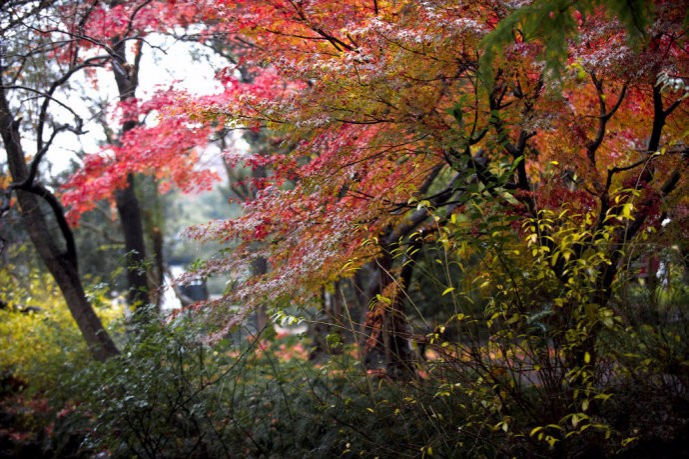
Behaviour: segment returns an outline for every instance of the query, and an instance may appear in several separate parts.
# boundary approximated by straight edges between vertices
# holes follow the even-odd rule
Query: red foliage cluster
[[[62,188],[62,202],[71,209],[68,215],[72,223],[77,223],[81,214],[94,208],[97,201],[112,198],[114,190],[125,188],[127,181],[127,176],[132,173],[139,173],[153,176],[161,182],[160,189],[163,193],[173,185],[185,191],[210,189],[218,177],[213,171],[198,168],[199,158],[203,148],[207,145],[214,130],[212,126],[192,123],[186,116],[173,116],[159,117],[150,125],[142,124],[127,132],[116,144],[106,146],[99,152],[87,155],[84,160],[83,168],[76,172]],[[122,119],[143,119],[144,115],[154,114],[177,102],[185,95],[172,91],[164,91],[143,104],[134,99],[129,99],[118,105]]]

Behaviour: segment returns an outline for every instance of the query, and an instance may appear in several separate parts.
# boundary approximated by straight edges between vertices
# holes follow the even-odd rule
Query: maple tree
[[[113,165],[105,176],[87,186],[77,178],[68,186],[79,191],[76,198],[66,197],[66,203],[83,203],[94,197],[98,198],[114,192],[114,199],[122,225],[128,262],[129,302],[134,305],[146,305],[149,301],[147,270],[143,268],[147,262],[141,207],[135,192],[136,173],[140,170],[155,171],[158,179],[166,176],[178,181],[184,188],[185,183],[193,179],[191,172],[182,172],[181,168],[189,165],[189,157],[170,161],[170,154],[183,153],[193,147],[189,141],[197,138],[190,129],[186,143],[176,144],[175,132],[181,134],[186,130],[179,124],[161,123],[156,130],[145,130],[144,137],[137,139],[141,120],[139,116],[155,109],[156,98],[139,109],[136,94],[139,83],[140,65],[145,37],[152,32],[164,32],[180,24],[185,24],[198,13],[198,9],[185,3],[165,2],[148,2],[136,3],[114,1],[101,3],[76,5],[74,13],[83,14],[85,40],[81,43],[82,53],[88,54],[91,49],[105,49],[111,57],[111,70],[117,85],[121,107],[120,132],[108,139],[112,146],[109,163]],[[86,163],[87,174],[99,174],[103,159],[90,156]],[[70,50],[73,55],[65,57],[75,60],[79,60],[76,50]],[[75,205],[75,215],[84,210]],[[164,95],[156,101],[164,104]]]
[[[373,329],[385,328],[396,343],[390,366],[405,365],[408,334],[402,304],[404,288],[403,258],[394,255],[424,234],[435,233],[438,223],[466,211],[472,193],[489,194],[493,199],[488,203],[533,223],[543,210],[569,210],[594,233],[622,220],[628,222],[614,234],[612,246],[630,243],[648,228],[659,230],[665,216],[675,224],[683,221],[686,196],[684,129],[686,115],[685,5],[658,3],[647,16],[645,7],[622,23],[614,18],[620,8],[598,2],[558,9],[544,1],[524,7],[503,2],[379,2],[267,1],[230,4],[222,26],[228,35],[240,34],[250,45],[242,57],[242,65],[254,67],[259,76],[249,85],[237,79],[232,68],[221,74],[227,89],[224,100],[186,101],[186,110],[195,117],[238,127],[269,130],[281,143],[283,151],[272,156],[227,154],[238,163],[271,169],[270,178],[258,180],[258,199],[245,203],[245,215],[237,220],[213,222],[189,231],[193,238],[242,241],[231,257],[208,260],[201,274],[236,273],[257,257],[268,258],[271,268],[267,275],[250,279],[225,299],[249,308],[261,302],[315,304],[321,287],[343,278],[352,278],[362,293],[364,309],[373,301],[368,317]],[[613,250],[596,266],[594,303],[604,307],[612,293],[614,280],[623,268],[622,251]],[[567,261],[583,255],[596,238],[585,238],[551,268],[562,282],[568,282]],[[562,20],[571,36],[565,49],[550,50],[541,29],[557,30]],[[626,25],[634,17],[643,17],[643,45],[632,41]],[[545,57],[562,56],[559,80],[543,62]],[[532,244],[553,249],[552,237],[540,230]],[[483,60],[483,49],[502,49]],[[531,27],[534,10],[539,26]],[[266,242],[258,250],[255,241]]]

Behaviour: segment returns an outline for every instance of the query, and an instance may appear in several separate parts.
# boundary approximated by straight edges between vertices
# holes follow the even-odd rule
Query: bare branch
[[[615,104],[611,110],[607,112],[606,97],[603,89],[604,83],[596,77],[595,73],[590,73],[591,79],[596,89],[599,103],[600,111],[598,118],[598,129],[596,135],[593,139],[586,142],[587,157],[592,165],[596,166],[596,153],[605,138],[607,123],[619,108],[626,94],[627,86],[625,83]]]

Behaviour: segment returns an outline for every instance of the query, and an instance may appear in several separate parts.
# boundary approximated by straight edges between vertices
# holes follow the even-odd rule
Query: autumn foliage
[[[109,399],[126,399],[133,377],[106,366],[94,378],[122,378],[122,385],[101,385],[107,396],[92,402],[103,414],[99,420],[121,429],[122,410],[144,419],[184,419],[177,428],[194,433],[190,451],[225,429],[247,456],[287,451],[276,425],[296,425],[284,387],[311,398],[312,417],[324,430],[340,428],[326,453],[371,455],[388,454],[389,425],[401,430],[394,444],[411,456],[461,451],[487,457],[608,457],[659,444],[676,444],[686,432],[687,374],[687,264],[689,44],[686,37],[688,1],[442,0],[416,1],[208,0],[92,3],[62,6],[65,22],[72,8],[93,8],[88,24],[72,24],[79,46],[55,48],[56,62],[108,65],[116,76],[132,71],[116,59],[101,60],[97,53],[119,37],[129,37],[126,50],[135,62],[149,33],[180,34],[225,56],[228,64],[215,73],[221,89],[211,96],[196,96],[171,87],[141,100],[123,91],[108,113],[123,128],[101,150],[89,154],[59,193],[73,224],[99,200],[111,199],[139,174],[154,176],[162,193],[174,186],[186,191],[211,188],[219,177],[199,165],[201,156],[218,148],[242,208],[239,218],[216,220],[187,229],[188,238],[221,243],[217,256],[195,262],[192,276],[222,278],[228,285],[220,298],[194,305],[169,319],[170,328],[147,335],[162,353],[141,347],[127,357],[142,377],[161,390],[140,393],[141,405],[116,406]],[[273,359],[307,358],[301,343],[290,349],[259,324],[248,351],[226,350],[246,344],[242,328],[267,310],[276,322],[308,322],[311,341],[307,359],[319,363],[323,353],[332,359],[282,383]],[[266,425],[216,412],[215,396],[247,413],[260,408],[271,421]],[[252,398],[213,392],[216,383],[231,374],[233,391],[242,392],[241,360],[251,378]],[[189,317],[195,342],[176,348],[178,327]],[[633,401],[654,399],[670,408],[640,414]],[[263,399],[254,365],[273,369]],[[356,429],[362,419],[375,419],[380,438]],[[169,374],[170,385],[155,378],[150,361]],[[165,424],[155,424],[154,448],[164,436]],[[364,387],[357,395],[337,395],[342,386],[353,389]],[[191,408],[163,395],[177,391]],[[149,406],[160,409],[161,416],[145,417]],[[187,378],[189,365],[200,365],[193,378]],[[372,399],[352,412],[344,408]],[[134,431],[129,446],[142,443]],[[302,437],[305,449],[318,447]],[[95,72],[89,82],[102,84]]]
[[[541,60],[547,44],[520,34],[491,63],[491,73],[479,68],[483,43],[488,43],[499,21],[509,16],[514,7],[504,2],[427,2],[422,4],[393,2],[284,2],[239,2],[224,19],[223,28],[244,37],[248,44],[238,64],[259,75],[250,84],[240,81],[234,66],[220,73],[228,92],[215,102],[184,101],[193,119],[218,120],[238,128],[265,129],[280,142],[275,155],[227,152],[230,162],[269,165],[271,176],[257,184],[260,198],[245,204],[245,215],[237,220],[213,223],[190,230],[192,237],[244,241],[230,259],[209,261],[202,274],[242,271],[239,266],[259,254],[270,258],[272,271],[261,279],[251,279],[235,296],[248,304],[288,297],[300,302],[324,284],[347,276],[389,248],[363,243],[374,238],[396,242],[427,223],[413,214],[424,201],[444,214],[461,211],[467,188],[474,179],[496,196],[496,203],[528,219],[542,209],[561,209],[565,202],[573,212],[590,216],[588,226],[601,228],[612,211],[635,217],[631,239],[643,228],[659,227],[661,216],[680,219],[685,183],[683,86],[658,84],[660,77],[686,74],[686,43],[682,27],[685,11],[677,4],[658,3],[643,49],[634,47],[625,28],[601,8],[572,12],[577,34],[562,60],[566,66],[559,80],[553,77]],[[635,198],[612,204],[610,196],[623,188]],[[513,172],[498,184],[498,176],[511,168]],[[253,241],[267,242],[259,250]]]
[[[97,202],[112,198],[114,190],[126,187],[128,173],[150,175],[160,182],[160,192],[167,192],[172,185],[186,192],[210,189],[219,178],[211,170],[198,168],[200,150],[207,145],[213,132],[213,127],[194,125],[185,119],[169,117],[157,120],[160,111],[177,101],[179,95],[171,90],[157,95],[144,103],[132,98],[119,105],[119,116],[125,120],[139,120],[150,114],[153,118],[152,125],[142,124],[125,133],[117,142],[85,157],[82,168],[74,174],[63,188],[62,201],[66,206],[70,206],[70,218],[75,224],[81,214],[94,208]]]

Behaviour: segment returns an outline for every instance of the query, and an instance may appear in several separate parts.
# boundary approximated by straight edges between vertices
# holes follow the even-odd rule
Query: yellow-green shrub
[[[33,388],[41,389],[53,386],[64,374],[68,367],[73,370],[82,366],[90,357],[82,337],[60,293],[49,274],[34,269],[27,274],[18,275],[13,266],[0,267],[0,300],[8,306],[0,311],[0,371],[29,382]],[[123,314],[107,302],[104,289],[96,287],[89,295],[98,314],[106,325],[112,322]]]

